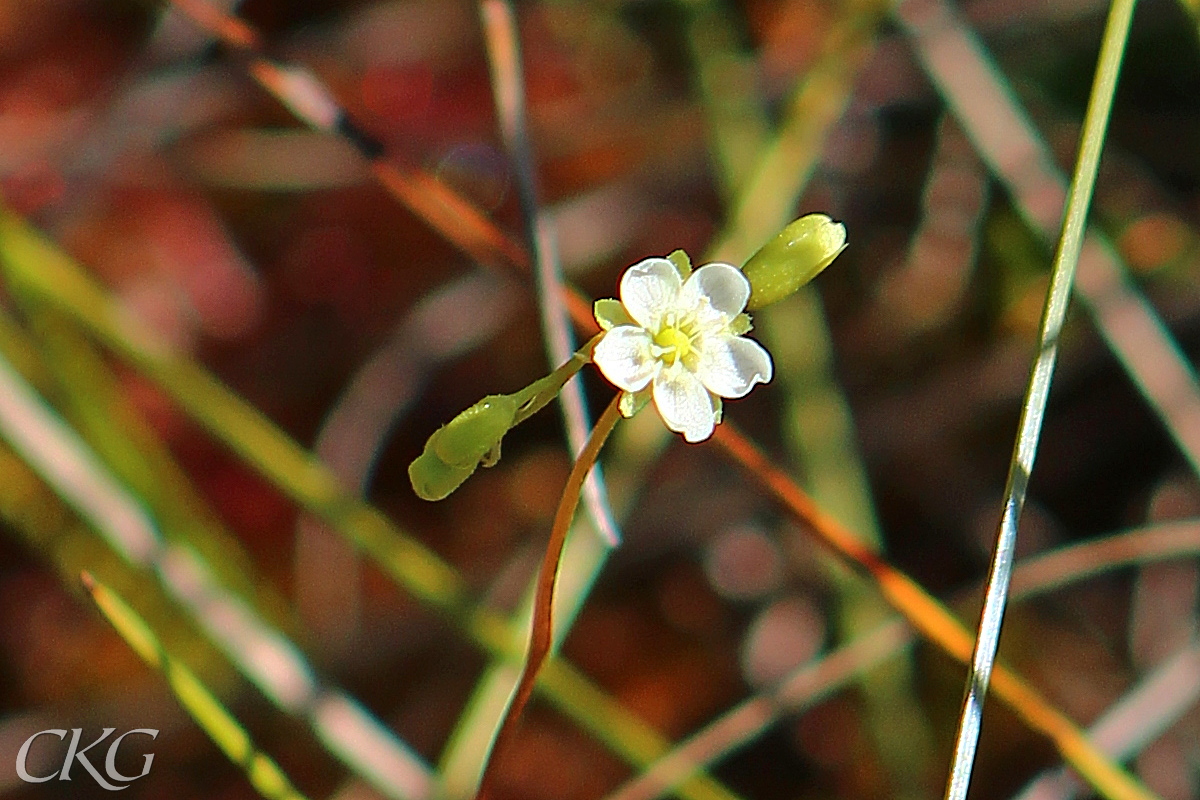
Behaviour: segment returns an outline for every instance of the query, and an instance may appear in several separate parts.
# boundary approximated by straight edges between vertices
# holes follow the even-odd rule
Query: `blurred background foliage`
[[[154,767],[126,798],[254,798],[255,791],[85,599],[77,574],[85,568],[126,597],[169,652],[202,680],[307,796],[355,798],[439,792],[400,770],[372,780],[337,751],[370,750],[363,728],[319,714],[331,692],[356,699],[418,763],[443,764],[448,796],[461,790],[455,731],[474,727],[467,703],[503,637],[465,609],[467,600],[512,613],[532,576],[570,462],[557,413],[542,413],[505,438],[504,459],[438,505],[415,499],[404,470],[434,428],[487,393],[513,392],[549,371],[532,280],[512,253],[481,265],[468,224],[432,225],[421,202],[447,187],[520,242],[525,223],[514,160],[498,132],[485,33],[476,4],[454,0],[185,0],[167,6],[118,0],[0,0],[0,194],[6,210],[0,353],[33,399],[0,428],[0,791],[14,798],[108,796],[83,777],[31,787],[7,767],[28,735],[48,728],[157,727]],[[1024,107],[1033,127],[1011,133],[1040,141],[1069,174],[1107,7],[1096,0],[906,0],[895,8],[872,0],[549,0],[516,4],[534,168],[566,278],[590,297],[612,297],[621,270],[648,255],[717,253],[739,263],[788,218],[819,210],[845,222],[851,246],[810,291],[756,316],[756,334],[776,355],[777,380],[725,411],[835,514],[973,625],[1037,327],[1053,243],[1028,219],[1060,214],[1053,188],[1021,196],[1032,162],[989,157],[971,126],[989,130],[998,101]],[[592,586],[588,562],[574,596],[582,605],[563,653],[596,686],[673,742],[890,618],[871,588],[842,569],[716,448],[668,440],[648,413],[620,427],[603,460],[623,538]],[[1001,654],[1072,718],[1087,726],[1162,665],[1190,652],[1197,634],[1197,464],[1176,447],[1196,426],[1194,386],[1163,394],[1159,351],[1135,338],[1116,359],[1107,335],[1078,307],[1068,325],[1019,547],[1020,557],[1059,552],[1056,591],[1013,607]],[[1196,9],[1172,0],[1142,0],[1131,35],[1092,214],[1134,287],[1188,356],[1200,345],[1200,61]],[[934,647],[893,645],[884,659],[850,655],[846,674],[817,676],[811,699],[717,761],[705,796],[886,798],[936,795],[944,780],[964,672]],[[556,705],[536,700],[496,783],[505,798],[607,797],[641,773]],[[1192,661],[1158,718],[1148,710],[1130,768],[1168,800],[1200,794],[1200,717],[1192,707],[1200,668]],[[1057,759],[1052,747],[992,702],[973,788],[976,798],[1011,798]],[[70,436],[32,436],[50,466],[80,450],[145,517],[105,526],[15,440],[51,409]],[[934,53],[937,15],[977,37],[1007,92],[950,96]],[[456,584],[387,540],[362,557],[326,523],[377,532],[337,503],[331,475],[454,569]],[[330,468],[311,478],[278,441],[242,436],[258,422],[204,411],[229,409],[226,397],[175,365],[195,361]],[[1138,529],[1163,532],[1169,562],[1141,538],[1102,558],[1100,577],[1064,547]],[[66,253],[104,289],[72,307],[63,284],[29,278]],[[323,108],[306,74],[322,82],[354,125],[313,130],[279,100]],[[414,179],[416,202],[390,187],[363,148]],[[45,233],[47,250],[18,253],[12,237],[23,219]],[[587,374],[586,395],[600,409],[612,390]],[[428,593],[396,585],[412,563]],[[112,336],[96,331],[83,307],[112,322]],[[1174,411],[1177,433],[1168,433],[1153,404]],[[158,543],[131,551],[141,524]]]

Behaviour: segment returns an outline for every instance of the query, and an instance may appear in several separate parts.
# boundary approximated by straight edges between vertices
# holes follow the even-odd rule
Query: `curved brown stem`
[[[609,404],[595,425],[584,448],[580,453],[567,480],[558,506],[538,577],[532,615],[530,639],[527,656],[511,702],[500,726],[475,800],[485,800],[490,796],[495,766],[509,746],[522,713],[532,694],[538,673],[550,652],[553,640],[553,601],[560,561],[570,525],[579,502],[581,488],[587,475],[596,462],[600,450],[620,417],[618,393]]]

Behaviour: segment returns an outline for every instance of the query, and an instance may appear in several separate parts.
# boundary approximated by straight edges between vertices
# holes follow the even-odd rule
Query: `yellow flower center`
[[[686,357],[692,350],[691,337],[679,327],[666,326],[654,337],[654,342],[665,351],[660,358],[668,365],[673,365],[678,360]]]

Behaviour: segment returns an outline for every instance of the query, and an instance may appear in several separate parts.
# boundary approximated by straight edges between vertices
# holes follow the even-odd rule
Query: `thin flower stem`
[[[512,395],[518,404],[518,411],[513,423],[514,426],[524,421],[539,411],[559,396],[564,387],[591,359],[591,354],[601,335],[597,334],[575,352],[562,364],[551,373]]]
[[[500,724],[476,800],[489,798],[496,764],[511,742],[518,721],[532,694],[537,676],[551,649],[553,633],[553,602],[560,559],[585,480],[597,460],[600,450],[620,418],[619,393],[613,399],[602,414],[574,465],[562,493],[538,576],[528,652],[511,703]]]

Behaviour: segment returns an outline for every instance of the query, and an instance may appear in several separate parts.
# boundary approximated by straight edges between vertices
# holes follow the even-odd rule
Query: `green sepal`
[[[632,417],[648,404],[652,396],[652,390],[648,387],[637,392],[633,392],[623,391],[620,396],[619,403],[619,410],[623,417],[628,418]]]
[[[608,298],[595,301],[593,311],[595,318],[600,327],[606,331],[620,325],[630,325],[634,323],[621,302],[615,299]]]
[[[498,463],[501,457],[501,440],[497,440],[493,447],[480,459],[480,465],[488,469]]]
[[[740,336],[747,334],[753,329],[753,324],[750,315],[743,312],[734,317],[730,324],[730,331],[733,335]]]
[[[826,268],[846,246],[846,232],[843,224],[832,220],[828,215],[817,213],[807,215],[791,223],[753,255],[743,268],[752,290],[747,309],[754,310],[779,301],[792,294]]]
[[[690,275],[692,271],[692,267],[690,259],[686,252],[681,249],[677,249],[668,255],[667,258],[675,267],[679,274],[682,280],[686,280]]]

